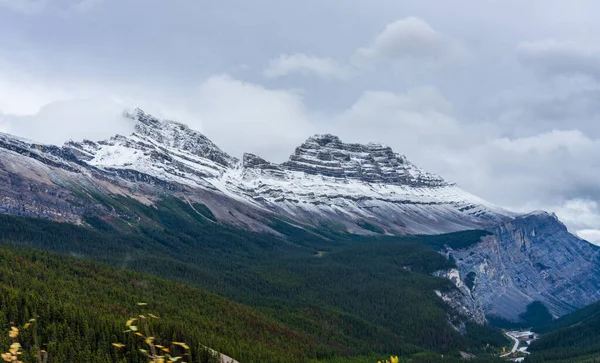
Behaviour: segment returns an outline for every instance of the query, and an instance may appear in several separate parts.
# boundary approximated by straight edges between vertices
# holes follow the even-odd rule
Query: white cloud
[[[225,75],[211,77],[202,83],[197,94],[192,95],[188,101],[188,109],[199,118],[192,125],[200,129],[210,138],[228,152],[239,157],[245,152],[251,152],[266,158],[271,158],[280,161],[285,161],[293,149],[315,131],[311,118],[300,95],[287,90],[269,89],[256,84],[241,81]]]
[[[557,208],[555,212],[560,219],[575,233],[581,238],[593,243],[600,245],[600,207],[596,201],[587,199],[573,199],[565,202],[564,204]]]
[[[596,161],[600,151],[599,142],[586,136],[578,130],[556,130],[532,136],[510,139],[487,134],[487,141],[472,140],[459,159],[463,165],[458,168],[459,172],[466,173],[461,179],[466,189],[507,207],[518,209],[527,204],[539,210],[547,206],[556,205],[566,199],[571,199],[579,195],[600,195],[600,164]],[[486,135],[478,135],[485,140]]]
[[[365,91],[358,100],[345,111],[335,118],[336,122],[332,126],[333,132],[358,142],[374,141],[381,142],[396,146],[403,152],[415,152],[423,142],[422,138],[427,138],[428,142],[433,144],[439,139],[452,140],[460,128],[456,121],[449,116],[452,106],[434,87],[421,87],[402,93],[398,93],[378,91]]]
[[[580,230],[575,233],[581,238],[589,242],[598,246],[600,246],[600,230],[594,229],[583,229],[585,230]]]
[[[0,112],[6,114],[24,115],[37,113],[41,107],[49,103],[66,99],[69,97],[66,91],[56,86],[43,81],[34,75],[27,73],[7,62],[0,59]]]
[[[75,93],[87,98],[78,98],[66,93],[63,100],[58,97],[46,97],[44,92],[34,92],[30,90],[46,90],[42,85],[32,83],[29,92],[10,92],[10,87],[3,89],[0,85],[0,105],[11,111],[0,118],[0,128],[16,135],[44,143],[61,144],[69,139],[79,140],[83,139],[102,140],[117,134],[127,134],[133,131],[133,126],[120,116],[124,109],[138,106],[157,116],[182,122],[204,133],[226,151],[239,157],[246,151],[279,161],[284,161],[298,144],[317,131],[313,126],[314,116],[310,115],[300,95],[292,91],[277,89],[269,89],[259,85],[238,80],[226,75],[208,77],[197,89],[182,96],[173,96],[162,92],[147,94],[138,89],[123,89],[98,85],[96,92],[88,92],[85,86],[80,86]],[[16,86],[13,91],[21,89]]]
[[[271,60],[268,66],[263,73],[266,77],[273,78],[277,78],[296,73],[304,75],[315,75],[324,79],[332,79],[343,80],[347,79],[351,76],[352,72],[349,68],[341,64],[330,58],[326,58],[300,53],[283,55],[278,58]]]
[[[494,121],[498,127],[503,129],[509,136],[521,136],[534,135],[540,132],[555,129],[579,129],[584,133],[595,137],[600,136],[600,105],[597,101],[600,97],[600,83],[586,76],[562,76],[540,79],[539,83],[505,91],[490,100],[486,106],[486,113],[497,115]]]
[[[383,31],[376,37],[372,44],[357,51],[357,56],[368,59],[373,59],[388,60],[392,62],[406,60],[422,60],[435,61],[445,57],[450,49],[449,40],[423,20],[416,17],[411,17],[399,20],[387,25]]]
[[[502,138],[494,140],[492,144],[496,147],[512,154],[547,155],[555,151],[569,153],[569,155],[587,152],[595,146],[595,142],[578,130],[553,130],[551,131],[529,137],[525,137],[516,139]]]
[[[40,108],[39,112],[31,115],[8,115],[3,117],[6,128],[12,133],[39,142],[60,145],[69,139],[80,140],[84,139],[99,140],[106,139],[117,134],[128,134],[133,132],[133,125],[128,119],[121,117],[126,105],[115,100],[107,99],[74,99],[70,100],[53,102]]]
[[[554,212],[565,222],[579,230],[600,226],[600,209],[598,203],[595,201],[587,199],[573,199],[567,201]]]
[[[9,124],[7,123],[3,120],[3,117],[0,113],[0,133],[9,133],[10,131]]]
[[[518,59],[524,66],[529,67],[541,73],[550,75],[571,74],[586,74],[600,79],[600,49],[592,45],[579,43],[572,41],[561,41],[554,39],[547,39],[539,41],[521,43],[517,48]]]

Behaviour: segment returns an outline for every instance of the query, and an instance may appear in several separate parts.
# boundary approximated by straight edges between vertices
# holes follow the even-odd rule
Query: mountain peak
[[[405,156],[395,153],[390,146],[379,143],[359,144],[345,143],[337,136],[330,134],[318,134],[309,138],[295,150],[287,162],[283,163],[282,167],[290,170],[344,179],[356,179],[366,182],[388,184],[418,186],[438,186],[449,185],[441,177],[425,172],[408,161]]]
[[[324,146],[334,144],[334,145],[338,144],[342,144],[342,142],[339,137],[331,134],[316,134],[311,137],[307,139],[306,143],[313,142],[321,146]]]
[[[178,122],[158,118],[146,112],[139,108],[135,108],[133,111],[125,112],[125,116],[136,121],[134,137],[136,136],[153,141],[157,145],[181,150],[197,156],[204,157],[224,166],[231,166],[237,163],[237,159],[233,158],[222,150],[202,133],[192,129],[186,125]]]
[[[273,163],[269,162],[262,158],[254,154],[250,153],[244,153],[242,161],[242,165],[244,168],[263,169],[279,169],[279,166]]]

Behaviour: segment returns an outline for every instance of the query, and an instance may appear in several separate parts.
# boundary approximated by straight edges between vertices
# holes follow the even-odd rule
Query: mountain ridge
[[[236,205],[243,204],[242,209],[255,209],[255,214],[274,214],[303,224],[318,225],[322,223],[335,224],[353,233],[368,234],[373,231],[360,227],[369,224],[375,225],[377,229],[389,234],[440,233],[482,228],[512,217],[512,214],[466,192],[455,184],[444,181],[441,177],[428,173],[409,162],[405,156],[396,153],[389,147],[378,143],[360,144],[346,144],[334,135],[315,135],[299,146],[286,162],[279,164],[272,163],[252,154],[245,154],[242,161],[230,156],[202,134],[180,123],[156,118],[139,109],[123,114],[128,118],[136,121],[135,130],[130,136],[117,135],[105,141],[69,141],[62,147],[42,145],[19,139],[11,140],[6,134],[0,141],[0,147],[70,172],[115,180],[120,185],[142,181],[153,186],[162,184],[163,189],[184,191],[192,189],[206,199],[206,193],[217,194],[209,198],[221,200],[208,207],[219,208],[224,197],[234,200]],[[228,216],[231,208],[225,206],[229,211],[216,212],[227,222],[238,222]]]

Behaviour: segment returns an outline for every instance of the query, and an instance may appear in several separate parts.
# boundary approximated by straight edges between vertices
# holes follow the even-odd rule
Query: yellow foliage
[[[9,337],[14,339],[18,338],[19,333],[19,329],[15,327],[11,327],[11,330],[9,332]]]
[[[378,363],[399,363],[399,357],[397,356],[390,356],[390,360],[378,361]]]
[[[22,348],[20,343],[15,341],[10,345],[9,352],[3,353],[0,356],[5,362],[22,363],[19,359],[19,356],[22,355]],[[19,329],[13,326],[9,331],[9,337],[12,339],[17,339],[19,335]]]
[[[173,357],[168,354],[172,351],[168,348],[162,345],[155,344],[155,340],[161,340],[150,335],[149,329],[148,318],[159,319],[158,316],[149,313],[145,315],[141,314],[137,318],[133,318],[127,321],[125,325],[130,328],[123,333],[132,333],[141,338],[142,338],[148,349],[140,349],[139,351],[147,357],[149,363],[164,363],[168,361],[171,362],[176,362],[184,358],[177,356]],[[173,342],[171,343],[174,347],[176,345],[185,349],[190,351],[190,347],[185,343],[181,342]],[[126,345],[119,343],[113,343],[112,345],[118,348],[124,347]],[[147,306],[147,303],[138,303],[137,306]],[[185,355],[190,359],[192,358],[188,351]],[[136,321],[140,323],[136,325],[133,325]],[[159,353],[167,354],[165,356],[159,354]]]

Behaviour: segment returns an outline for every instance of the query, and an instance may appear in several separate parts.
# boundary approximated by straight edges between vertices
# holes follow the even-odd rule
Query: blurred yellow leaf
[[[173,342],[174,345],[177,345],[182,347],[187,350],[189,350],[190,349],[188,345],[184,343],[180,342]]]
[[[11,330],[9,332],[9,337],[15,339],[13,338],[17,338],[19,334],[19,332],[18,328],[14,327],[11,327]]]

